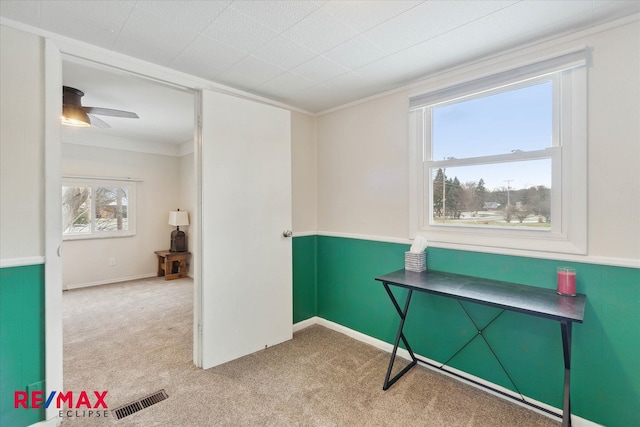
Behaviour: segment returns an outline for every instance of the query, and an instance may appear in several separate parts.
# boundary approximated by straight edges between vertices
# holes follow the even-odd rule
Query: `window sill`
[[[420,230],[417,234],[423,236],[427,241],[447,245],[466,246],[483,251],[490,249],[495,252],[514,250],[582,255],[587,255],[587,244],[586,239],[572,239],[569,234],[561,234],[548,231],[532,230],[499,230],[476,227],[441,226],[443,227],[430,227]]]
[[[118,238],[122,238],[133,237],[137,234],[133,233],[123,234],[119,233],[115,234],[108,233],[110,234],[100,235],[93,234],[89,235],[63,235],[62,240],[65,241],[71,241],[92,240],[96,240]]]

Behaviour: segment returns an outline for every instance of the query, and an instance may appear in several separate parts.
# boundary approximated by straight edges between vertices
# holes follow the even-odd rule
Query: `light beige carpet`
[[[89,418],[64,418],[63,426],[89,426],[110,425],[133,426],[480,426],[559,426],[559,422],[422,367],[415,367],[386,392],[381,389],[390,354],[323,327],[313,326],[295,334],[293,340],[208,370],[195,369],[192,362],[192,316],[193,284],[191,279],[168,280],[149,279],[68,291],[64,293],[64,389],[78,392],[82,390],[108,390],[106,402],[112,409],[164,388],[170,398],[120,420]]]

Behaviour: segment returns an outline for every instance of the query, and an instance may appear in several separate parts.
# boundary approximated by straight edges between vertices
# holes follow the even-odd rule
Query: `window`
[[[418,198],[412,204],[414,229],[429,240],[457,244],[575,253],[586,253],[586,88],[585,53],[582,49],[529,65],[411,98],[410,120],[415,182],[411,184]]]
[[[135,235],[135,183],[115,180],[111,181],[76,180],[64,179],[62,189],[62,220],[63,238],[67,240],[76,239],[119,237]]]
[[[551,196],[553,163],[559,161],[558,150],[557,120],[558,112],[554,105],[554,78],[545,78],[524,84],[517,84],[433,106],[423,107],[423,114],[431,119],[431,154],[426,156],[425,165],[428,169],[430,205],[427,212],[429,224],[500,227],[526,227],[540,231],[551,230]]]

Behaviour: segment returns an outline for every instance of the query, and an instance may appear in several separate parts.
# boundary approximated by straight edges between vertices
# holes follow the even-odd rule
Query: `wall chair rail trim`
[[[597,256],[565,254],[566,253],[545,252],[541,252],[503,248],[498,248],[431,241],[427,239],[430,247],[434,248],[447,249],[502,255],[523,257],[539,259],[545,259],[572,262],[630,268],[640,268],[640,259]],[[318,231],[316,235],[321,236],[364,240],[380,242],[411,245],[414,239],[406,239],[382,236],[366,235],[338,232]]]
[[[0,268],[18,267],[45,264],[45,256],[33,256],[31,257],[7,258],[0,259]]]

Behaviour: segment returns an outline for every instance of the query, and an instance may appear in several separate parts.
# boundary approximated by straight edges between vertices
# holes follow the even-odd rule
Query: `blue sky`
[[[433,108],[433,160],[440,160],[450,157],[460,158],[509,153],[513,150],[532,151],[552,146],[552,83],[548,81],[518,89],[448,105]],[[535,185],[551,186],[551,173],[550,160],[537,160],[528,162],[506,163],[497,165],[448,168],[447,177],[457,176],[461,182],[476,181],[483,178],[488,189],[508,186],[506,180],[511,180],[510,187],[515,189],[526,188]]]

